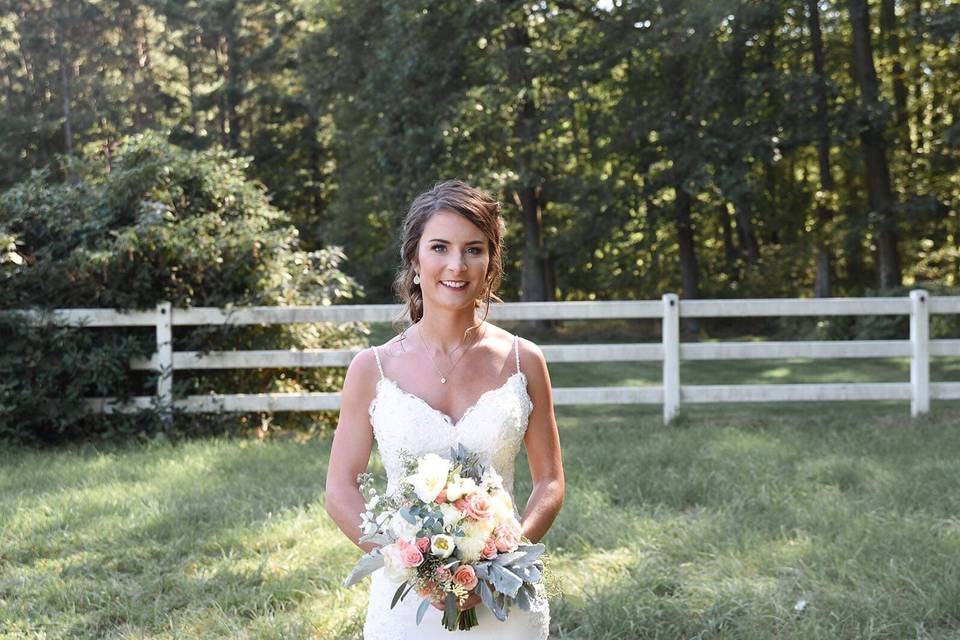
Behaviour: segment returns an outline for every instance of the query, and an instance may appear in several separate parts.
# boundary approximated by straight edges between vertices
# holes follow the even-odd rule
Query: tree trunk
[[[735,281],[739,280],[739,274],[737,268],[737,260],[739,256],[739,250],[735,242],[731,218],[727,203],[723,201],[718,209],[718,213],[721,223],[722,240],[724,249],[725,265],[725,270],[730,281]]]
[[[695,299],[700,297],[698,268],[693,227],[691,217],[691,198],[681,185],[675,185],[676,203],[676,219],[680,259],[682,290],[682,297],[688,299]]]
[[[830,161],[830,132],[828,118],[828,107],[822,36],[819,13],[818,0],[807,0],[808,22],[810,31],[815,83],[818,163],[820,179],[820,189],[828,196],[834,191],[834,185]],[[818,223],[817,253],[814,292],[815,297],[830,297],[832,293],[832,263],[833,259],[828,227],[835,214],[822,199],[817,205],[816,215]]]
[[[924,72],[919,62],[921,58],[922,44],[918,44],[913,56],[917,63],[913,71],[913,98],[915,127],[913,147],[918,153],[923,153],[925,144],[925,110],[922,96],[923,84],[925,80]],[[914,0],[914,24],[922,25],[922,0]],[[921,42],[920,37],[915,37],[914,42]],[[917,31],[922,32],[922,27],[918,26]],[[920,32],[914,36],[921,36]]]
[[[73,141],[71,107],[71,90],[64,42],[65,38],[65,20],[62,7],[57,11],[56,24],[56,41],[59,59],[62,105],[64,124],[65,150],[66,155],[73,155]]]
[[[521,274],[521,287],[522,291],[521,300],[526,301],[544,301],[548,300],[547,296],[545,263],[543,255],[541,209],[536,189],[530,186],[525,186],[517,189],[515,193],[516,202],[522,214],[524,233],[523,268]]]
[[[892,86],[893,90],[896,133],[899,143],[909,154],[911,150],[907,122],[907,90],[904,78],[904,69],[901,63],[900,43],[895,10],[895,0],[882,0],[880,17],[881,37],[885,54],[892,60]]]
[[[240,63],[239,48],[237,40],[236,27],[232,16],[227,22],[227,30],[225,37],[227,62],[226,71],[226,104],[229,130],[228,137],[230,149],[239,149],[241,128],[240,119],[240,103],[242,99],[242,89],[240,83]]]
[[[882,289],[901,286],[902,278],[897,243],[897,232],[894,202],[886,153],[886,144],[883,138],[881,125],[868,115],[879,112],[878,84],[870,38],[869,12],[866,0],[848,0],[848,9],[853,29],[854,49],[854,73],[860,88],[864,116],[861,123],[860,136],[866,171],[866,183],[870,207],[876,218],[875,230],[876,244],[877,284]]]
[[[506,67],[508,83],[514,93],[522,97],[514,127],[519,151],[517,158],[520,179],[514,190],[514,199],[521,212],[524,232],[523,263],[521,273],[521,301],[546,301],[552,299],[552,287],[548,286],[547,262],[544,249],[542,220],[543,206],[539,181],[535,176],[533,149],[536,143],[539,129],[537,108],[533,100],[533,88],[526,56],[531,43],[525,22],[522,17],[506,30]],[[537,328],[544,329],[553,324],[548,321],[538,321]]]
[[[759,246],[753,222],[753,186],[750,177],[750,169],[741,153],[732,160],[732,168],[740,191],[732,198],[737,222],[737,231],[748,265],[756,265],[759,261]],[[745,56],[746,42],[750,34],[745,25],[745,17],[746,11],[745,2],[741,1],[738,5],[734,20],[734,31],[730,59],[730,77],[740,79],[743,74],[743,61]],[[731,101],[737,108],[741,108],[745,101],[742,85],[739,81],[731,85],[732,96]]]

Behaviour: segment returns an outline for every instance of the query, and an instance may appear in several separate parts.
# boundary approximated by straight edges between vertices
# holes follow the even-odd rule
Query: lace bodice
[[[503,477],[505,488],[513,495],[514,463],[522,443],[533,404],[527,391],[525,374],[520,370],[518,339],[514,336],[516,370],[501,387],[485,391],[456,423],[447,415],[431,406],[423,399],[402,389],[394,380],[385,376],[377,348],[373,347],[380,375],[369,413],[377,444],[387,475],[388,493],[396,490],[401,472],[399,454],[403,449],[416,457],[430,452],[447,457],[451,449],[461,444],[469,451],[479,454],[482,464],[492,466]]]

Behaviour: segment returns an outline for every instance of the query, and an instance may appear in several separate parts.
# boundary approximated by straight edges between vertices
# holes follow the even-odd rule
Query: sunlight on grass
[[[960,624],[960,437],[955,403],[936,403],[931,416],[911,421],[904,402],[794,404],[690,407],[675,426],[662,427],[659,407],[558,407],[568,486],[564,508],[544,542],[550,550],[551,638],[948,638]],[[344,589],[340,585],[358,554],[323,511],[323,489],[330,438],[304,443],[223,439],[40,452],[14,448],[0,452],[0,636],[15,638],[359,638],[366,605],[366,586]],[[525,454],[518,457],[517,498],[522,504],[531,489]],[[375,455],[370,467],[383,482],[383,466]]]

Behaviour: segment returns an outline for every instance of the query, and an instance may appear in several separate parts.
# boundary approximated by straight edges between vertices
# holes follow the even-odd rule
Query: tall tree
[[[874,61],[870,30],[869,10],[866,0],[848,0],[848,11],[852,28],[853,42],[853,72],[859,86],[862,111],[860,136],[865,168],[866,188],[871,211],[875,216],[877,283],[879,288],[889,288],[901,286],[902,276],[899,257],[896,209],[892,191],[887,156],[887,147],[883,134],[882,110],[879,99],[877,76]]]
[[[815,113],[819,186],[819,196],[816,200],[817,238],[817,250],[814,295],[818,297],[831,297],[833,288],[833,252],[830,240],[830,224],[834,217],[832,196],[835,189],[830,160],[830,151],[831,143],[827,89],[827,80],[824,59],[824,52],[818,0],[807,0],[807,17],[809,27],[813,69],[813,82],[815,98]]]

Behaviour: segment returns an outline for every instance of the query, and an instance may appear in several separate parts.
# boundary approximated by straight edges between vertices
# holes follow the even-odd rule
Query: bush
[[[186,151],[168,143],[154,132],[127,139],[108,170],[92,157],[74,165],[81,177],[76,183],[53,183],[50,172],[38,171],[0,196],[0,307],[8,309],[90,308],[151,309],[161,300],[170,300],[174,306],[327,305],[348,301],[362,295],[362,289],[338,267],[346,257],[339,246],[305,252],[286,214],[271,205],[263,187],[247,179],[245,172],[250,161],[222,150]],[[30,356],[37,369],[4,392],[7,410],[28,411],[30,396],[60,402],[60,415],[45,427],[33,420],[21,421],[24,441],[46,440],[49,434],[91,435],[96,430],[80,413],[75,400],[95,387],[103,395],[118,395],[131,390],[122,387],[120,377],[105,376],[66,388],[64,376],[75,375],[85,363],[125,362],[121,349],[130,348],[137,329],[81,330],[78,334],[53,325],[34,329],[6,327],[17,337],[0,346],[7,363]],[[360,345],[365,328],[359,324],[319,323],[264,327],[175,327],[176,350],[345,347]],[[175,393],[323,390],[340,388],[342,369],[312,369],[283,373],[267,369],[176,374]],[[331,425],[336,414],[327,412],[313,416],[299,414],[289,421],[297,426]],[[41,335],[52,341],[49,347],[40,347]],[[154,388],[155,380],[144,381],[141,387]]]

